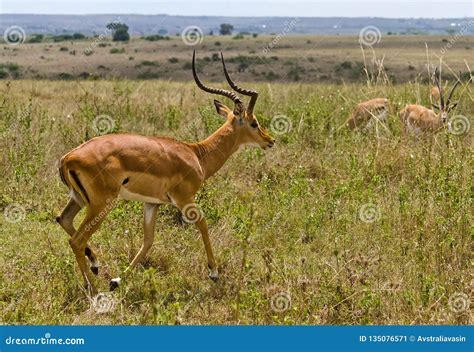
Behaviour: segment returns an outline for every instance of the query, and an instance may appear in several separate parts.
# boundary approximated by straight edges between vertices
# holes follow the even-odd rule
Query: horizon
[[[340,0],[335,2],[315,0],[295,0],[289,7],[287,2],[280,0],[242,0],[237,3],[233,1],[225,1],[209,0],[197,2],[186,0],[165,1],[155,0],[141,0],[137,1],[127,0],[121,2],[119,8],[114,0],[83,0],[80,4],[73,0],[45,0],[40,2],[33,0],[3,0],[0,4],[0,14],[19,15],[133,15],[153,16],[158,15],[193,17],[284,17],[329,18],[333,17],[346,18],[376,18],[393,19],[408,18],[419,19],[473,18],[474,14],[474,4],[470,1],[445,2],[437,0],[396,1],[390,0],[374,1]]]
[[[373,19],[395,20],[408,19],[419,20],[417,19],[430,20],[439,20],[462,19],[474,19],[474,15],[462,17],[410,17],[396,17],[374,16],[290,16],[276,15],[246,16],[209,15],[181,15],[161,13],[148,14],[132,13],[79,13],[75,14],[57,13],[0,13],[0,16],[7,16],[12,15],[17,16],[21,15],[28,16],[119,16],[117,15],[126,16],[159,16],[182,17],[206,17],[217,18],[221,17],[234,18],[293,18],[323,18],[328,19],[333,18],[356,19],[368,18]]]

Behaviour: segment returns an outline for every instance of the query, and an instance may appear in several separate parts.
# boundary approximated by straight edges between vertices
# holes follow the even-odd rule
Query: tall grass
[[[274,116],[283,115],[291,124],[277,136],[277,146],[268,152],[249,148],[238,151],[199,194],[198,201],[207,218],[221,274],[218,284],[208,280],[204,249],[197,229],[182,222],[176,208],[160,207],[155,242],[146,262],[135,271],[120,289],[107,297],[116,304],[103,314],[88,300],[65,232],[53,220],[67,203],[67,191],[57,175],[57,161],[64,153],[97,134],[93,126],[98,115],[109,115],[114,122],[112,132],[128,132],[152,135],[166,135],[190,141],[206,138],[223,122],[212,107],[212,97],[201,93],[194,85],[164,82],[118,81],[76,82],[17,81],[0,84],[1,182],[0,210],[7,212],[15,205],[17,222],[0,215],[0,320],[10,324],[472,324],[468,309],[457,309],[456,299],[469,297],[472,291],[472,218],[473,176],[472,131],[458,136],[445,131],[420,138],[402,138],[397,112],[407,102],[429,103],[427,85],[401,85],[374,87],[289,84],[255,85],[261,94],[255,110],[262,125],[269,127]],[[142,239],[142,204],[122,201],[90,240],[98,251],[101,268],[97,283],[100,290],[107,291],[109,279],[125,268],[138,250]],[[350,133],[339,128],[357,101],[387,95],[393,106],[386,129]],[[474,111],[473,102],[466,93],[456,113],[472,118]]]

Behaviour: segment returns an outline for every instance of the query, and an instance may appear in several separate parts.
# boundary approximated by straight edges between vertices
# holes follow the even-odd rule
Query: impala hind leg
[[[191,201],[184,203],[179,203],[177,204],[183,215],[184,220],[189,223],[194,223],[199,230],[202,236],[207,257],[208,262],[209,274],[209,278],[215,282],[218,280],[219,276],[216,262],[214,257],[210,240],[208,232],[208,227],[206,221],[202,212],[196,205],[192,199]]]
[[[73,223],[75,217],[82,208],[82,206],[76,201],[74,196],[71,196],[68,203],[62,212],[61,215],[56,218],[56,220],[67,233],[72,237],[76,232]],[[99,267],[96,254],[90,246],[86,246],[84,253],[87,256],[91,263],[90,270],[97,276]]]
[[[91,295],[95,295],[97,291],[93,282],[93,278],[88,271],[84,254],[87,247],[87,242],[103,221],[110,210],[104,205],[96,205],[90,204],[87,209],[87,213],[83,221],[74,235],[70,238],[69,243],[73,251],[80,270]]]
[[[124,271],[123,275],[125,276],[133,270],[137,264],[141,262],[146,255],[149,250],[152,246],[154,241],[154,235],[156,219],[158,204],[144,203],[144,236],[143,243],[140,249],[132,261],[128,268]],[[110,290],[112,291],[118,287],[122,278],[118,277],[110,280]]]

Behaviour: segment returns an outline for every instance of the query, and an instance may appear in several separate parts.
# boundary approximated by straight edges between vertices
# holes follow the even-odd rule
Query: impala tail
[[[80,199],[75,199],[80,205],[89,204],[90,200],[86,190],[81,182],[77,172],[69,168],[68,167],[66,157],[67,159],[67,155],[60,160],[59,171],[60,177],[62,181],[71,191],[73,197],[77,198],[77,195],[79,195]]]

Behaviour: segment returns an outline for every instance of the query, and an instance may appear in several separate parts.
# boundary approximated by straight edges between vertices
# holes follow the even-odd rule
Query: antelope
[[[458,102],[451,102],[451,99],[455,90],[461,82],[459,78],[451,89],[448,96],[447,100],[444,99],[444,91],[440,85],[441,75],[437,68],[435,71],[435,82],[437,90],[436,90],[439,95],[439,105],[432,103],[432,107],[438,109],[438,113],[419,104],[410,104],[404,107],[400,112],[400,117],[403,124],[405,132],[409,131],[418,134],[421,132],[425,132],[430,131],[435,132],[441,129],[446,123],[448,119],[448,114],[457,106]]]
[[[258,96],[257,91],[241,88],[230,78],[222,52],[221,58],[226,80],[234,91],[250,98],[247,106],[235,92],[206,86],[200,80],[195,69],[195,52],[193,52],[192,63],[192,71],[195,82],[201,90],[230,99],[234,104],[233,109],[214,99],[214,103],[217,113],[225,119],[221,127],[207,138],[197,143],[189,143],[166,137],[157,137],[128,134],[109,134],[93,138],[69,152],[61,158],[59,168],[60,177],[69,189],[70,195],[69,201],[57,220],[70,237],[69,242],[86,285],[91,295],[97,293],[91,272],[97,276],[99,268],[96,253],[87,243],[112,208],[118,198],[144,202],[143,244],[123,275],[128,274],[146,255],[153,243],[157,209],[160,204],[172,204],[180,210],[185,221],[195,223],[202,236],[211,280],[217,281],[219,276],[216,261],[214,257],[208,232],[208,227],[203,214],[195,204],[195,196],[206,180],[216,173],[239,147],[245,145],[255,145],[264,149],[271,148],[276,141],[259,123],[254,113],[254,109]],[[76,231],[73,225],[73,219],[84,206],[87,210],[84,219]],[[119,286],[122,278],[118,277],[110,281],[110,289],[113,290]],[[86,256],[90,260],[90,273],[87,269]]]
[[[388,105],[389,101],[385,98],[376,98],[363,102],[359,103],[354,109],[352,115],[346,120],[345,125],[351,130],[369,125],[374,121],[382,121],[386,119],[388,111]]]

